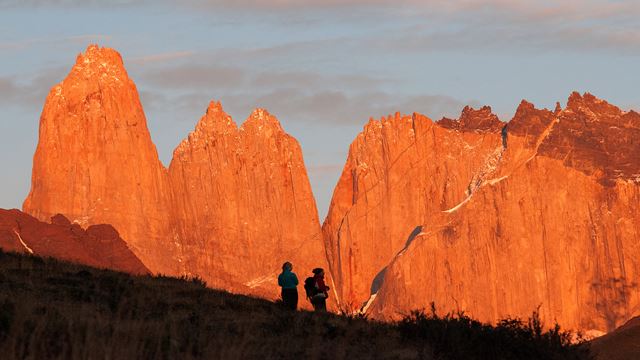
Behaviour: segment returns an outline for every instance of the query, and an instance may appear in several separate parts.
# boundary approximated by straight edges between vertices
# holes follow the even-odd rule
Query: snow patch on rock
[[[24,241],[21,237],[18,231],[16,230],[14,230],[14,233],[17,235],[18,239],[23,246],[30,254],[34,254],[34,252]]]

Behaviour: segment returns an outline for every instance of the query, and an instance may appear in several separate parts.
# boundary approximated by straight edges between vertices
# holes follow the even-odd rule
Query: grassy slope
[[[18,358],[108,358],[112,359],[157,358],[257,359],[284,358],[300,359],[421,358],[427,359],[470,358],[522,359],[529,358],[577,359],[585,358],[580,349],[567,344],[560,335],[548,333],[536,334],[535,329],[519,324],[495,328],[479,324],[465,317],[437,318],[417,313],[398,324],[382,324],[358,318],[303,312],[292,313],[271,302],[209,289],[197,279],[187,280],[163,277],[135,276],[58,261],[0,252],[0,353],[3,359]]]

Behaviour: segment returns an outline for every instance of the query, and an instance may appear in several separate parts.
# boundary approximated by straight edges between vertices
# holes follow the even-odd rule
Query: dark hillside
[[[58,261],[0,251],[0,351],[3,359],[46,359],[53,358],[76,359],[174,359],[193,358],[216,359],[411,359],[445,359],[466,358],[525,359],[529,358],[576,359],[585,358],[579,348],[568,344],[564,335],[552,332],[536,334],[536,330],[520,323],[512,323],[495,328],[477,323],[463,316],[440,318],[414,314],[398,324],[384,324],[352,317],[304,312],[291,313],[271,302],[209,289],[198,279],[180,279],[165,277],[135,276]]]
[[[595,339],[591,343],[591,347],[592,351],[598,360],[615,360],[640,359],[640,317],[635,317],[614,331]]]

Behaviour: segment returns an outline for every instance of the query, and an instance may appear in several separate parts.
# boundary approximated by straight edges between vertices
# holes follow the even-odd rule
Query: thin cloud
[[[245,49],[245,53],[260,56],[278,55],[298,51],[312,51],[318,48],[333,47],[335,43],[350,44],[361,49],[378,49],[404,51],[486,51],[536,51],[549,49],[565,51],[613,51],[623,54],[640,54],[640,30],[637,26],[637,20],[640,15],[640,1],[626,1],[566,0],[561,2],[555,1],[462,0],[458,1],[432,0],[428,1],[408,0],[395,1],[391,6],[388,1],[375,0],[188,0],[177,3],[161,1],[152,2],[172,10],[179,9],[189,12],[235,12],[244,16],[260,16],[260,11],[271,11],[269,19],[287,26],[301,26],[294,21],[300,16],[292,16],[286,9],[309,15],[316,14],[319,7],[329,12],[324,16],[316,16],[317,20],[325,23],[333,21],[337,17],[360,18],[363,13],[370,14],[363,20],[374,24],[380,17],[398,19],[382,34],[371,32],[364,40],[355,38],[321,39],[289,43],[265,48]],[[64,0],[53,1],[33,0],[10,1],[0,1],[0,7],[35,7],[44,6],[93,7],[106,6],[104,2],[96,1]],[[114,2],[119,6],[141,6],[152,3],[147,1],[121,1]],[[25,44],[13,43],[0,44],[0,49],[29,45],[28,39]],[[77,41],[82,41],[85,36],[79,36]],[[92,41],[102,40],[95,36]],[[355,8],[346,12],[346,7]]]
[[[13,77],[0,77],[0,103],[6,104],[21,105],[30,108],[41,108],[44,103],[49,90],[57,83],[61,80],[64,75],[64,69],[60,68],[50,68],[42,71],[32,78],[25,81],[19,81]]]
[[[278,71],[268,72],[264,71],[251,76],[251,86],[266,88],[283,87],[294,87],[302,89],[309,88],[322,88],[333,87],[341,89],[348,88],[370,88],[379,86],[394,80],[364,75],[345,75],[323,74],[318,72],[302,71]]]
[[[143,3],[149,3],[149,1],[131,0],[111,0],[107,2],[99,0],[0,0],[0,8],[16,8],[35,7],[35,8],[44,7],[97,7],[101,8],[119,6],[124,6],[139,5]]]
[[[187,58],[196,54],[192,51],[179,51],[177,52],[171,52],[156,54],[148,55],[129,59],[126,63],[141,65],[152,63],[166,62],[173,60]]]
[[[58,45],[66,43],[81,43],[79,44],[96,43],[102,41],[107,41],[112,39],[112,37],[108,35],[92,34],[86,34],[84,35],[79,35],[64,37],[52,37],[32,38],[15,41],[0,43],[0,50],[23,50],[30,47],[44,44],[53,45]]]
[[[603,15],[595,12],[590,15],[566,13],[550,8],[548,12],[538,11],[528,11],[514,7],[504,7],[510,10],[506,14],[496,11],[479,11],[479,15],[471,11],[462,11],[443,18],[425,23],[410,24],[380,36],[364,39],[365,48],[383,51],[423,52],[430,51],[488,53],[486,52],[531,53],[550,50],[558,52],[605,52],[609,54],[636,55],[640,54],[640,28],[628,23],[631,14],[637,18],[640,14],[640,7],[633,6],[624,11],[611,11]]]
[[[259,95],[254,92],[227,94],[211,97],[200,92],[196,92],[170,97],[168,101],[180,112],[188,112],[194,109],[205,109],[208,102],[214,98],[221,101],[226,110],[234,114],[248,115],[251,110],[257,107],[265,108],[282,120],[314,124],[353,125],[364,124],[371,117],[377,118],[398,112],[407,113],[419,112],[426,115],[435,120],[443,116],[452,117],[457,117],[463,107],[467,105],[478,106],[478,102],[473,100],[467,101],[461,101],[449,96],[441,95],[405,96],[379,91],[362,91],[349,93],[342,91],[323,90],[307,91],[297,88],[283,88],[272,90]]]
[[[380,8],[413,11],[425,11],[458,17],[461,14],[484,14],[491,13],[503,16],[526,18],[534,20],[547,19],[551,17],[560,17],[566,19],[598,19],[624,16],[630,18],[636,16],[640,10],[640,5],[635,1],[568,0],[560,1],[550,0],[528,1],[498,0],[398,0],[391,2],[387,0],[185,0],[178,3],[165,0],[114,0],[107,2],[99,0],[0,0],[0,8],[51,7],[93,7],[110,8],[116,6],[145,6],[150,4],[195,11],[217,11],[232,9],[275,10],[303,10],[357,8],[361,9]]]
[[[145,72],[141,75],[142,81],[149,84],[167,89],[192,89],[215,88],[227,88],[236,86],[245,82],[247,74],[243,69],[233,67],[195,64],[185,64],[173,67],[153,69]]]
[[[208,90],[240,92],[250,91],[258,93],[264,89],[271,90],[275,88],[295,88],[299,89],[320,88],[336,88],[340,89],[373,88],[394,82],[395,80],[381,77],[358,74],[329,74],[318,71],[278,71],[256,70],[255,66],[232,67],[214,63],[204,64],[199,61],[216,58],[216,56],[203,55],[198,57],[198,63],[188,62],[173,66],[166,66],[145,70],[140,74],[138,83],[142,86],[150,86],[159,87],[165,90],[177,89],[178,90],[193,91],[197,89]],[[179,53],[174,56],[158,56],[159,60],[180,58]],[[138,58],[126,63],[141,64],[144,60]],[[190,57],[186,53],[184,57]],[[227,63],[233,62],[227,59]]]
[[[17,84],[13,78],[7,77],[0,77],[0,102],[5,104],[9,104],[13,102],[17,99],[22,91],[22,87]]]
[[[91,43],[96,43],[100,41],[109,41],[113,38],[109,35],[97,34],[85,34],[87,35],[82,35],[72,36],[62,39],[62,41],[69,41],[82,44]]]
[[[145,111],[160,111],[167,110],[162,107],[165,106],[169,103],[169,97],[163,93],[159,91],[147,90],[140,90],[139,92],[140,100],[143,106]]]
[[[374,5],[389,6],[388,1],[384,0],[234,0],[186,0],[180,2],[178,6],[190,9],[211,9],[220,10],[220,8],[246,8],[265,9],[316,8],[324,8],[354,6],[369,6]],[[175,5],[175,3],[165,0],[112,0],[107,3],[99,0],[1,0],[0,7],[56,7],[60,6],[67,7],[100,7],[123,6],[138,6],[150,4]],[[395,5],[404,4],[419,3],[419,1],[411,0],[396,0]]]

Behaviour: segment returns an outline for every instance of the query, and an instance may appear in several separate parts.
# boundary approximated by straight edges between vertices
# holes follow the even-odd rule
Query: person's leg
[[[319,301],[319,305],[320,311],[325,312],[326,312],[326,298],[322,298],[320,302]]]
[[[298,294],[297,289],[292,289],[292,301],[291,306],[292,310],[297,310],[298,300]]]
[[[281,293],[282,303],[284,307],[288,307],[288,295],[286,289],[283,288],[281,291]]]
[[[282,293],[283,303],[284,306],[292,310],[296,310],[297,306],[298,298],[297,289],[283,289]]]

